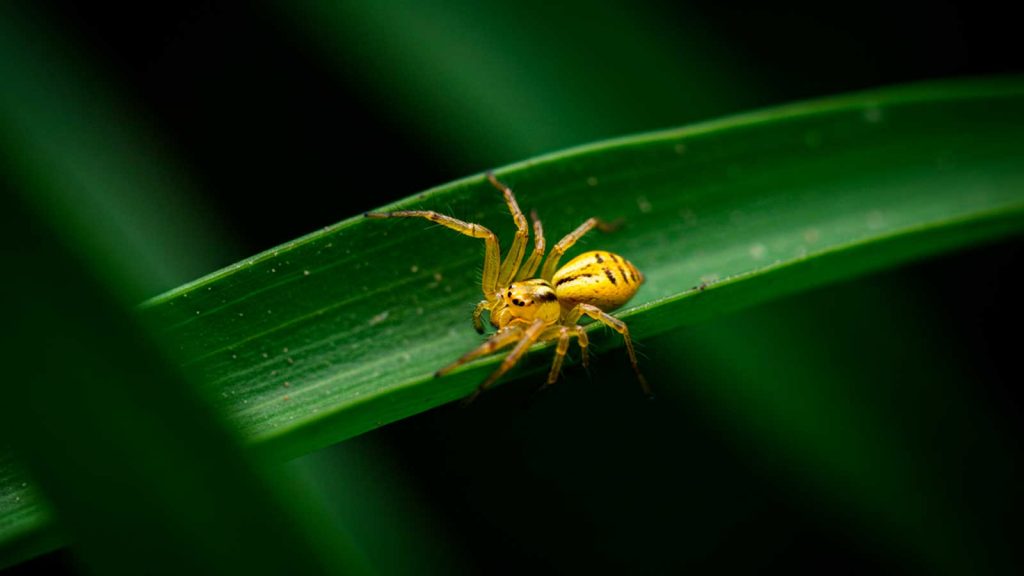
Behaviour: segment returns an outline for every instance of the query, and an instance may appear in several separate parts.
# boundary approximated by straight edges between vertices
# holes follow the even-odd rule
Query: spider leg
[[[517,275],[515,280],[518,281],[532,278],[540,264],[545,252],[545,240],[542,225],[535,211],[530,213],[533,221],[535,248]]]
[[[365,217],[381,219],[385,218],[414,217],[426,219],[471,237],[485,239],[485,260],[482,278],[482,289],[486,298],[493,298],[497,290],[500,262],[500,249],[498,240],[495,234],[485,227],[472,223],[468,223],[434,211],[412,210],[405,210],[381,213],[366,213]]]
[[[467,397],[464,401],[466,403],[472,402],[480,393],[486,390],[498,379],[512,368],[526,352],[532,344],[534,344],[547,326],[544,321],[537,319],[524,331],[520,331],[521,336],[515,347],[505,358],[499,367],[490,374],[471,395]]]
[[[503,287],[509,284],[518,271],[524,255],[529,233],[528,223],[519,206],[511,189],[496,178],[492,172],[488,172],[487,177],[493,186],[502,192],[506,202],[515,222],[517,230],[511,246],[504,260],[501,264],[497,280],[497,287]]]
[[[649,397],[653,397],[652,391],[646,379],[640,371],[636,356],[627,325],[622,321],[608,314],[597,307],[586,303],[580,303],[570,311],[566,318],[566,323],[574,323],[584,314],[604,324],[620,333],[624,339],[632,366],[644,392]]]
[[[582,327],[578,325],[571,326],[560,326],[552,328],[555,332],[549,336],[546,332],[542,337],[543,340],[547,340],[554,339],[556,334],[558,339],[552,364],[547,380],[542,389],[552,385],[557,381],[564,358],[568,350],[572,336],[576,336],[581,349],[584,367],[588,366],[589,360],[587,349],[588,345],[588,338]]]
[[[558,266],[558,263],[563,254],[570,248],[584,235],[591,230],[596,227],[602,231],[606,232],[614,230],[615,226],[599,219],[592,217],[561,239],[552,249],[545,261],[542,271],[541,278],[550,282]]]
[[[473,312],[472,319],[474,328],[479,334],[483,334],[484,330],[484,327],[482,319],[482,314],[484,310],[490,310],[491,303],[486,299],[479,302]]]
[[[481,345],[467,353],[452,363],[438,370],[434,376],[442,376],[452,371],[458,367],[475,359],[489,354],[501,349],[509,346],[522,339],[523,335],[523,329],[517,325],[513,325],[505,328],[493,335]]]
[[[588,349],[589,345],[589,339],[585,331],[582,326],[576,325],[574,327],[579,347],[580,347],[582,359],[582,364],[585,369],[589,367],[589,353]]]
[[[557,381],[562,364],[569,347],[570,341],[570,328],[563,326],[558,328],[558,341],[556,347],[554,356],[545,387],[552,385]]]

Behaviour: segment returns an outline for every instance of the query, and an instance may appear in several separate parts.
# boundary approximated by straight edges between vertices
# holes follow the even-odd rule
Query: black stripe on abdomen
[[[555,285],[559,286],[565,283],[573,281],[579,278],[588,278],[594,275],[589,273],[586,273],[573,276],[568,276],[559,280]]]
[[[603,270],[609,281],[611,281],[613,285],[617,285],[617,281],[612,271],[608,268],[604,268]]]

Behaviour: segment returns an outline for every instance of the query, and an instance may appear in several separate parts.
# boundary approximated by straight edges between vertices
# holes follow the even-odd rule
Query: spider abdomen
[[[644,280],[642,273],[631,263],[622,257],[607,251],[589,251],[574,258],[559,269],[554,275],[551,283],[555,290],[558,299],[564,308],[570,308],[580,303],[591,304],[606,312],[620,307],[633,297]]]

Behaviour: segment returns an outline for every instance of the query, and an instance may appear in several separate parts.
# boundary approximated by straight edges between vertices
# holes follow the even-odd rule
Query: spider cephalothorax
[[[488,228],[431,211],[415,210],[365,214],[372,218],[415,217],[424,218],[485,242],[485,260],[482,278],[483,299],[473,312],[473,324],[478,332],[483,333],[482,315],[486,311],[497,332],[481,345],[436,373],[441,376],[469,361],[507,347],[514,346],[502,363],[479,387],[470,399],[484,390],[515,365],[533,343],[557,340],[555,355],[546,385],[556,381],[571,338],[575,336],[581,348],[584,366],[588,362],[586,333],[577,322],[586,315],[614,329],[623,336],[631,363],[645,393],[650,395],[650,389],[638,366],[630,335],[625,323],[607,313],[630,300],[645,278],[627,259],[607,251],[590,251],[576,257],[559,269],[558,264],[563,254],[581,237],[593,228],[608,230],[611,226],[595,218],[590,218],[556,244],[540,266],[546,249],[541,221],[533,213],[534,250],[523,264],[529,236],[529,225],[510,189],[489,172],[487,178],[503,195],[516,224],[517,232],[506,257],[502,260],[498,239]],[[534,277],[540,267],[540,276]]]
[[[562,311],[555,291],[549,283],[541,279],[533,279],[524,281],[514,282],[505,289],[498,300],[489,304],[491,323],[500,330],[517,320],[529,322],[539,319],[551,324],[556,323],[560,318]]]

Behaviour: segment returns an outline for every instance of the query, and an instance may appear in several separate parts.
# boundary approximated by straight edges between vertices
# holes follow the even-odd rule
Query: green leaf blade
[[[1024,174],[1015,152],[1024,149],[1021,82],[1012,79],[915,86],[787,107],[682,129],[612,141],[530,161],[501,172],[526,210],[537,208],[551,244],[586,217],[623,218],[627,226],[613,234],[588,236],[577,250],[600,247],[625,255],[646,273],[647,283],[620,316],[629,319],[640,338],[799,289],[1020,230],[1024,201]],[[216,388],[246,434],[272,451],[294,455],[465,395],[496,362],[485,360],[448,378],[432,379],[433,372],[479,342],[467,319],[479,295],[482,244],[419,220],[366,221],[357,217],[260,255],[223,272],[149,302],[147,314],[181,350],[187,364]],[[507,239],[513,226],[500,198],[479,176],[435,189],[397,205],[439,210],[488,226]]]
[[[16,460],[15,455],[9,447],[5,446],[0,451],[0,568],[12,565],[59,546],[61,540],[52,528],[52,511],[40,498],[35,487]]]

